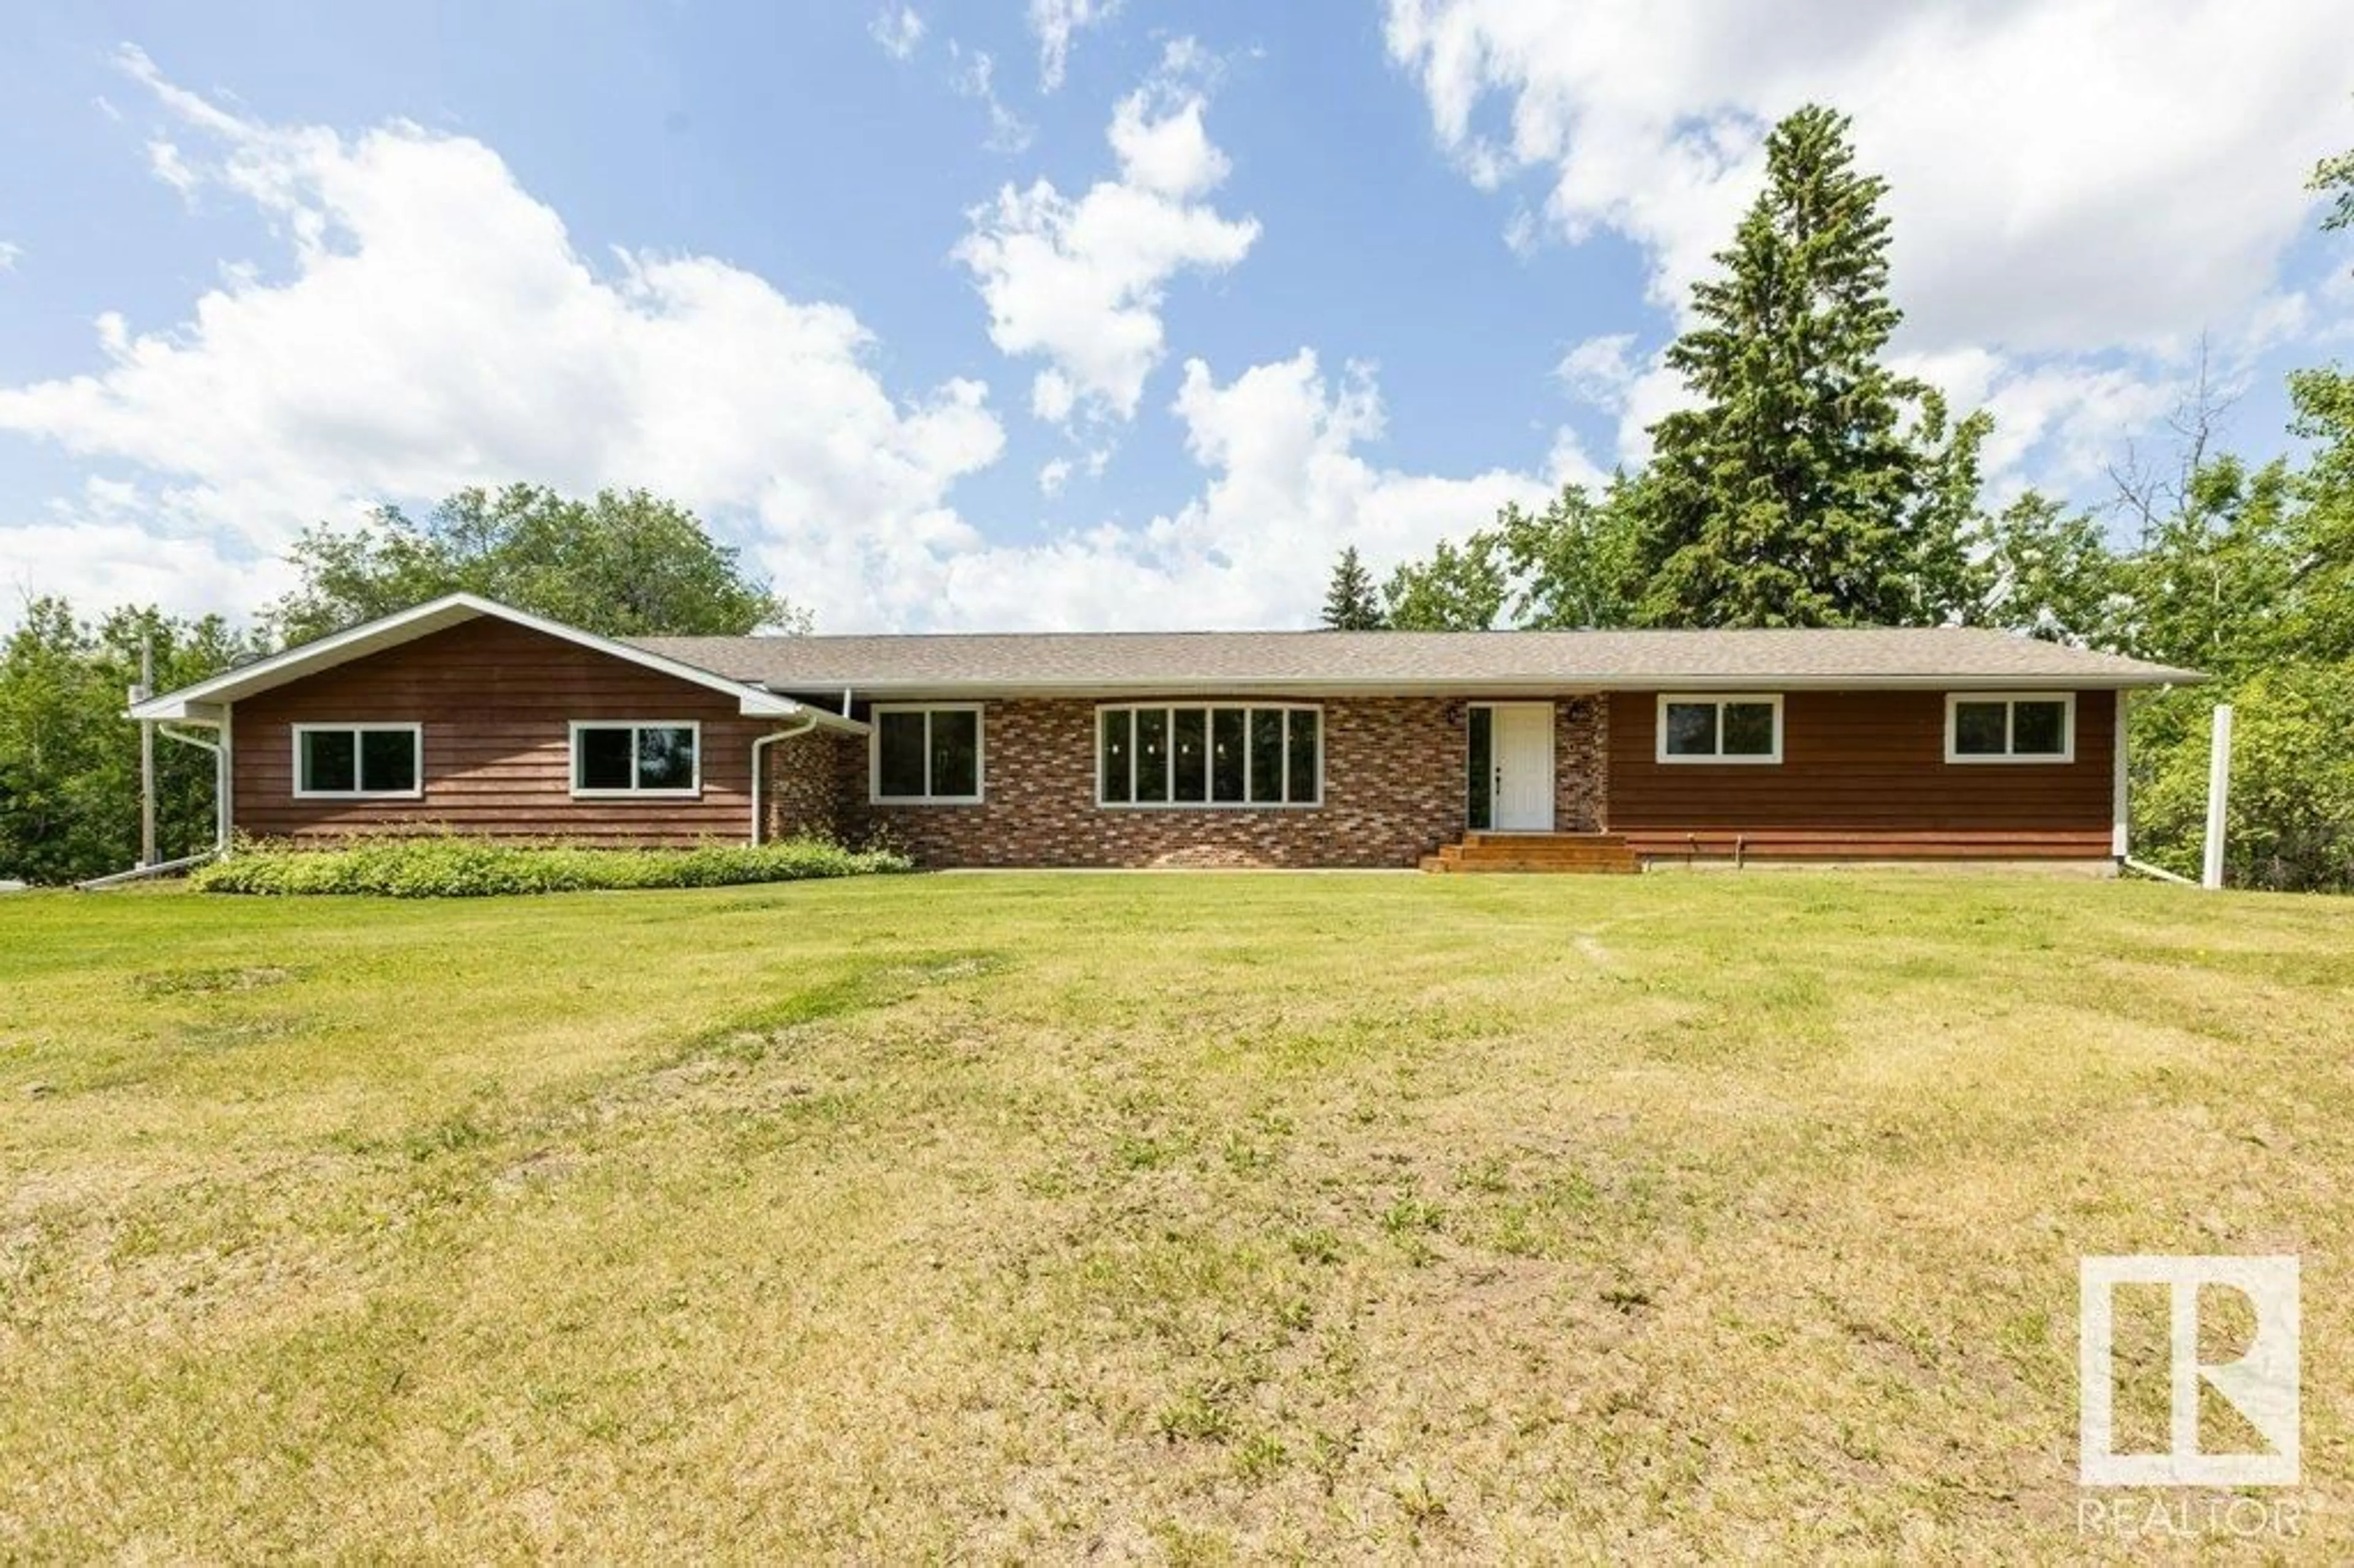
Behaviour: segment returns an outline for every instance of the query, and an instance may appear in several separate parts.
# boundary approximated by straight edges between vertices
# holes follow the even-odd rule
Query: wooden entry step
[[[1419,862],[1423,871],[1437,874],[1500,873],[1541,873],[1630,875],[1640,870],[1639,861],[1623,835],[1606,833],[1527,833],[1472,832],[1458,843],[1447,845]]]

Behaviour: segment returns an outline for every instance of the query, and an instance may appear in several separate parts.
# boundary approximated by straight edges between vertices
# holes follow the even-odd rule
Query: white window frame
[[[578,800],[673,800],[699,798],[701,791],[701,767],[704,758],[702,722],[689,719],[600,718],[570,721],[567,735],[567,776],[571,798]],[[583,730],[631,729],[633,781],[638,744],[635,731],[649,729],[686,729],[693,733],[694,779],[687,788],[643,788],[639,786],[588,788],[582,785],[579,736]]]
[[[320,722],[297,723],[291,726],[291,750],[292,798],[300,800],[422,800],[425,777],[422,723],[408,721],[377,722]],[[362,779],[359,735],[366,732],[383,733],[407,732],[411,736],[416,784],[410,789],[372,790],[356,788],[346,790],[307,789],[302,787],[302,745],[305,735],[318,733],[352,735],[354,738],[354,774],[355,784]]]
[[[869,764],[869,804],[894,806],[977,805],[984,803],[986,789],[986,726],[985,704],[976,702],[944,702],[937,703],[877,703],[870,708]],[[941,712],[972,714],[975,717],[975,790],[970,795],[944,795],[929,792],[932,751],[929,736],[929,715]],[[927,794],[887,796],[881,791],[882,717],[886,714],[919,713],[927,715],[924,749]]]
[[[2075,762],[2077,730],[2076,693],[2042,690],[2039,692],[1953,692],[1946,694],[1945,729],[1945,762],[1958,765],[2023,765],[2064,766]],[[2020,703],[2060,703],[2063,709],[2063,747],[2059,753],[2018,754],[2010,749],[2015,738],[2015,705]],[[1957,707],[1963,704],[2005,704],[2005,751],[1998,754],[1963,754],[1958,751]]]
[[[1173,701],[1098,704],[1090,731],[1097,809],[1114,810],[1321,810],[1325,801],[1325,771],[1328,724],[1322,705],[1293,702]],[[1171,714],[1166,786],[1174,795],[1174,711],[1182,710],[1279,711],[1285,715],[1283,779],[1287,795],[1289,789],[1290,714],[1303,712],[1316,714],[1315,791],[1314,800],[1273,801],[1231,800],[1138,800],[1134,797],[1138,751],[1131,728],[1129,768],[1131,800],[1111,800],[1105,796],[1102,727],[1105,714],[1159,711]],[[1247,797],[1254,742],[1247,716],[1245,722],[1244,779]],[[1205,738],[1215,721],[1205,718]],[[1205,772],[1205,797],[1209,789]]]
[[[1659,693],[1655,711],[1655,760],[1661,765],[1686,766],[1779,766],[1785,758],[1784,695],[1778,693]],[[1668,710],[1671,705],[1712,705],[1718,708],[1716,732],[1719,751],[1707,755],[1671,754],[1668,747]],[[1726,755],[1723,751],[1724,727],[1723,708],[1727,705],[1768,705],[1772,710],[1773,745],[1770,753],[1759,755]]]

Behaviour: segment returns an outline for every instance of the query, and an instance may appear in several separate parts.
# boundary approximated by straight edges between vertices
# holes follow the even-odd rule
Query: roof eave
[[[177,722],[217,726],[226,721],[228,707],[223,704],[186,700],[175,693],[130,705],[123,716],[139,721]]]
[[[145,720],[196,719],[200,710],[210,710],[213,723],[229,704],[483,617],[517,625],[737,699],[739,712],[747,716],[784,718],[812,717],[821,726],[864,734],[864,726],[843,716],[809,706],[742,680],[624,641],[594,633],[461,591],[345,630],[131,706],[130,717]]]
[[[1920,690],[1948,691],[2129,690],[2203,683],[2209,677],[2195,671],[2153,670],[2094,674],[1946,673],[1892,675],[1649,673],[1633,675],[1419,679],[1353,679],[1172,675],[1142,680],[1001,681],[914,679],[847,681],[812,677],[800,683],[771,676],[769,684],[814,690],[846,684],[863,697],[889,700],[919,697],[1128,697],[1181,693],[1347,696],[1408,695],[1553,695],[1583,693],[1680,691],[1700,692]]]

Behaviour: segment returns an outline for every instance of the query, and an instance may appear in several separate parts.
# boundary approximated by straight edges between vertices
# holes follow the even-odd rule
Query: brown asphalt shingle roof
[[[1715,688],[1846,685],[2121,687],[2197,682],[2199,673],[1983,630],[1859,630],[1415,632],[1263,631],[647,638],[636,645],[723,675],[784,692],[937,694],[1034,691],[1390,690],[1528,688]]]

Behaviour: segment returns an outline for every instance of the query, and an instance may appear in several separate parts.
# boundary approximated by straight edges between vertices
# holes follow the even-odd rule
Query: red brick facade
[[[1607,807],[1609,697],[1600,694],[1564,700],[1556,705],[1554,730],[1556,800],[1554,827],[1557,832],[1603,832]]]
[[[984,798],[978,805],[870,805],[866,744],[812,734],[772,746],[767,831],[775,835],[804,831],[891,842],[930,866],[1179,866],[1403,867],[1461,835],[1466,826],[1467,701],[1437,696],[1323,700],[1324,800],[1313,807],[1103,806],[1096,800],[1096,702],[1085,699],[1013,699],[983,705]],[[1589,832],[1603,820],[1608,700],[1598,696],[1564,700],[1556,709],[1557,827]]]
[[[1385,698],[1323,702],[1323,804],[1299,807],[1105,807],[1096,801],[1096,703],[1084,700],[1014,700],[986,705],[984,801],[972,806],[867,806],[864,757],[857,757],[847,785],[861,823],[934,865],[1202,866],[1405,866],[1459,834],[1463,823],[1464,739],[1458,705],[1436,698]]]

